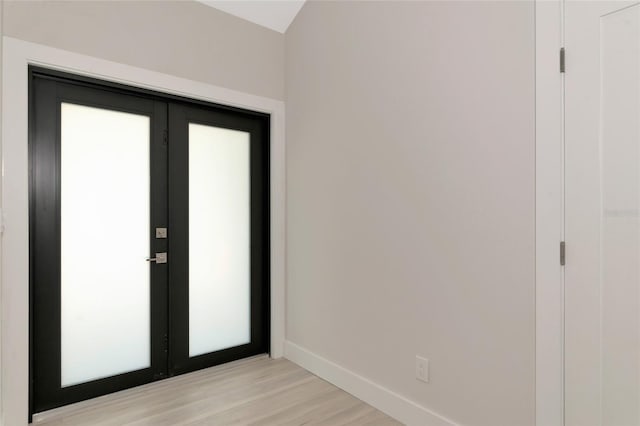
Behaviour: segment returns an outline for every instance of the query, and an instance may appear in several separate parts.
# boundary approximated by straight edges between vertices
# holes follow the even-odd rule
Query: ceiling
[[[197,0],[197,1],[241,18],[282,33],[285,32],[303,5],[306,0]]]

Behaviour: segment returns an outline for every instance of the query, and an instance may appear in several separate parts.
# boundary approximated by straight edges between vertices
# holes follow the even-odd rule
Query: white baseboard
[[[285,357],[305,369],[351,394],[399,421],[410,426],[458,426],[454,422],[421,406],[394,392],[367,379],[292,342],[285,341]]]

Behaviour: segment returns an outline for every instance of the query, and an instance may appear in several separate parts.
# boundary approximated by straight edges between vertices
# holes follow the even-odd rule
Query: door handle
[[[165,252],[161,252],[159,253],[155,253],[155,257],[151,258],[147,258],[146,261],[153,262],[157,264],[163,264],[167,263],[167,253]]]

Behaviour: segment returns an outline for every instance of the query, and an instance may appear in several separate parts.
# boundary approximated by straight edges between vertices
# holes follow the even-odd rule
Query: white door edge
[[[563,0],[536,0],[535,25],[536,63],[536,176],[535,180],[536,190],[536,341],[536,426],[562,426],[564,422],[563,357],[564,335],[563,269],[560,264],[559,245],[563,238],[563,76],[560,72],[559,52],[563,42]]]

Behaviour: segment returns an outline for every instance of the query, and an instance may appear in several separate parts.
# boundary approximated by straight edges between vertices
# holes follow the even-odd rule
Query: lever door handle
[[[161,252],[159,253],[155,253],[155,257],[151,258],[147,258],[146,261],[153,262],[157,264],[163,264],[167,263],[167,253],[165,252]]]

